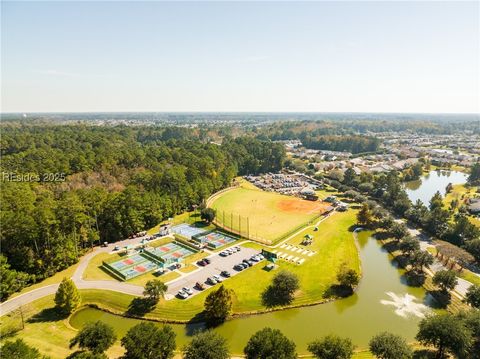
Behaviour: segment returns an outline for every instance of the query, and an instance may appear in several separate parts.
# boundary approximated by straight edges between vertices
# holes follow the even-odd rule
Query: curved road
[[[108,252],[112,252],[115,246],[123,247],[127,245],[139,245],[144,237],[129,239],[111,244],[106,247],[97,247],[91,252],[83,256],[80,260],[77,268],[71,277],[78,289],[94,289],[115,291],[135,296],[143,296],[143,287],[122,282],[105,280],[84,280],[83,275],[91,259],[98,254]],[[0,316],[7,314],[23,305],[25,305],[43,297],[54,294],[58,290],[59,283],[38,288],[12,298],[0,304]],[[305,229],[312,228],[319,225],[322,221],[330,217],[335,211],[327,216],[320,219],[314,224],[300,229],[291,235],[275,245],[264,247],[275,248],[289,240]],[[181,276],[167,283],[170,284],[185,279],[185,277],[196,273],[200,269],[188,273],[178,272]],[[244,241],[233,245],[238,245],[251,241]],[[210,252],[210,256],[218,255]]]

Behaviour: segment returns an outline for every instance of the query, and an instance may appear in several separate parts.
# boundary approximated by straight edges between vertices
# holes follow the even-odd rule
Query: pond
[[[395,263],[378,241],[370,237],[370,232],[359,232],[358,241],[362,263],[363,277],[356,293],[348,298],[314,306],[280,311],[227,321],[215,330],[228,340],[232,353],[241,353],[250,336],[257,331],[267,326],[279,329],[296,343],[299,353],[306,353],[307,344],[315,339],[331,333],[351,338],[358,347],[366,348],[371,337],[382,331],[388,331],[402,335],[409,341],[414,341],[418,323],[424,315],[432,310],[433,299],[421,288],[415,288],[407,286],[402,275],[403,271],[398,269]],[[113,326],[119,337],[123,336],[129,328],[140,321],[110,314],[91,308],[85,308],[74,314],[70,322],[73,327],[80,328],[89,321],[101,320]],[[177,346],[182,347],[189,339],[193,332],[202,328],[201,324],[194,325],[172,325],[177,335]]]
[[[414,203],[419,199],[426,205],[428,206],[430,200],[438,190],[444,196],[446,192],[446,188],[449,183],[456,184],[462,184],[467,182],[468,174],[457,171],[451,171],[437,170],[435,171],[431,171],[425,176],[418,180],[406,182],[405,185],[405,189],[410,200]]]

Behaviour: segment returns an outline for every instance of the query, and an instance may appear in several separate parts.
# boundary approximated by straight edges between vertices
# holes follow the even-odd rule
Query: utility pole
[[[22,306],[20,304],[19,309],[21,318],[22,326],[22,331],[25,327],[24,322],[24,318]]]

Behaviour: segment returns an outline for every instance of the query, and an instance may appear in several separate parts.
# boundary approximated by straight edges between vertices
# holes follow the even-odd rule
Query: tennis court
[[[171,228],[172,232],[180,235],[189,239],[190,239],[194,236],[205,232],[205,229],[194,227],[185,223],[175,226]]]
[[[175,262],[180,262],[183,258],[195,253],[194,251],[182,246],[172,242],[170,242],[159,247],[153,248],[147,248],[146,251],[156,259],[160,260],[167,264]]]
[[[168,244],[158,249],[165,251],[167,248],[170,249],[168,252],[164,252],[164,253],[161,257],[164,261],[166,263],[180,262],[183,258],[188,256],[194,253],[195,252],[184,247],[174,243],[168,243]]]
[[[124,280],[127,280],[142,274],[156,269],[158,265],[140,254],[135,254],[129,257],[110,263],[104,263],[103,265],[118,275]]]
[[[213,248],[219,248],[228,244],[235,242],[236,239],[223,233],[214,231],[204,235],[196,236],[196,240],[202,243],[207,243],[207,245]]]

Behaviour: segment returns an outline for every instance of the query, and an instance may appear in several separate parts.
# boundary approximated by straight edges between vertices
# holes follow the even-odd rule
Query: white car
[[[253,262],[258,262],[261,260],[256,256],[255,255],[251,257],[250,260],[255,261]]]
[[[219,283],[223,281],[221,277],[218,275],[213,275],[213,278]]]
[[[182,290],[181,290],[177,293],[178,297],[179,297],[183,299],[189,298],[188,297],[189,295],[185,292]]]
[[[193,290],[191,288],[187,287],[183,287],[182,290],[184,292],[188,294],[188,295],[192,295],[193,294]]]
[[[226,251],[223,251],[219,253],[220,256],[225,257],[229,255]]]
[[[258,254],[257,257],[260,261],[265,259],[263,255],[262,254]]]

